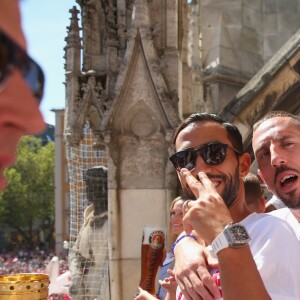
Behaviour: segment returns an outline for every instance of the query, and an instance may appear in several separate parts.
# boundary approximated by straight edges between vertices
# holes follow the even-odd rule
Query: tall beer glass
[[[155,295],[155,280],[158,269],[163,263],[164,256],[165,234],[165,228],[146,225],[143,231],[143,237],[141,253],[141,274],[140,287],[149,292],[150,294]]]
[[[0,276],[0,299],[3,300],[48,300],[48,293],[49,279],[48,275],[44,274],[30,273],[20,273],[16,274],[8,274]]]

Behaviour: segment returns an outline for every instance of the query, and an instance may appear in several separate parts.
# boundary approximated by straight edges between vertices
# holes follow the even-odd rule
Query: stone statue
[[[104,300],[109,299],[108,254],[108,226],[107,183],[107,168],[101,166],[88,169],[84,174],[84,179],[86,183],[86,192],[87,198],[90,204],[84,211],[84,222],[81,228],[76,241],[70,252],[69,259],[70,263],[71,279],[70,294],[74,300]]]

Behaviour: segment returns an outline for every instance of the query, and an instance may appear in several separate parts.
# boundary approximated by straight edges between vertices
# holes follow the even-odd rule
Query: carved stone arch
[[[88,113],[91,108],[91,100],[93,96],[92,90],[90,88],[86,88],[88,89],[86,90],[83,98],[82,103],[78,110],[75,122],[74,123],[74,132],[76,132],[77,138],[76,140],[78,141],[82,139],[82,134],[83,134],[82,130],[87,120],[93,125],[93,121],[92,123],[89,117],[88,119]]]
[[[122,134],[131,134],[139,138],[145,138],[150,136],[160,131],[161,126],[159,118],[157,118],[157,114],[142,100],[140,100],[129,110],[130,114],[126,116],[122,116],[125,118],[123,120],[119,120],[123,123],[116,125],[120,126],[120,130]]]

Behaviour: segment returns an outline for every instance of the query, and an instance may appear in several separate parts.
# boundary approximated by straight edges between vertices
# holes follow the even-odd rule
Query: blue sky
[[[70,24],[70,15],[69,10],[74,6],[79,7],[75,0],[25,0],[20,1],[23,27],[28,43],[28,50],[31,57],[39,63],[45,72],[46,80],[45,92],[41,107],[42,112],[47,123],[55,125],[55,115],[50,109],[60,109],[65,107],[65,87],[63,83],[65,80],[64,61],[64,48],[66,44],[65,39],[67,32],[67,28]]]

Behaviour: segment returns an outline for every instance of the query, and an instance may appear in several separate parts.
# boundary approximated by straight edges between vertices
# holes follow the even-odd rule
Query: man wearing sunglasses
[[[44,78],[43,73],[39,66],[29,57],[26,51],[26,41],[21,26],[21,21],[18,0],[0,0],[0,191],[5,187],[5,182],[3,174],[4,169],[14,163],[17,144],[23,135],[33,134],[37,134],[41,132],[46,128],[39,108],[39,104],[41,100],[44,84]]]
[[[210,245],[218,259],[223,297],[227,299],[300,299],[299,251],[300,245],[292,229],[283,221],[270,215],[250,213],[246,205],[243,178],[247,175],[251,163],[249,154],[244,153],[241,134],[235,126],[226,122],[214,114],[200,113],[189,117],[179,126],[174,135],[174,144],[176,152],[170,159],[175,167],[183,189],[188,199],[196,199],[186,203],[184,220],[186,238],[181,238],[174,247],[175,257],[175,270],[183,270],[182,265],[192,265],[196,260],[197,264],[196,273],[193,267],[184,274],[176,274],[176,279],[186,299],[217,299],[221,297],[219,290],[207,270],[203,256],[204,249],[193,238],[189,238],[192,230]],[[283,256],[280,250],[280,245],[286,245]],[[178,297],[184,299],[179,292]],[[202,281],[196,280],[199,276]]]

